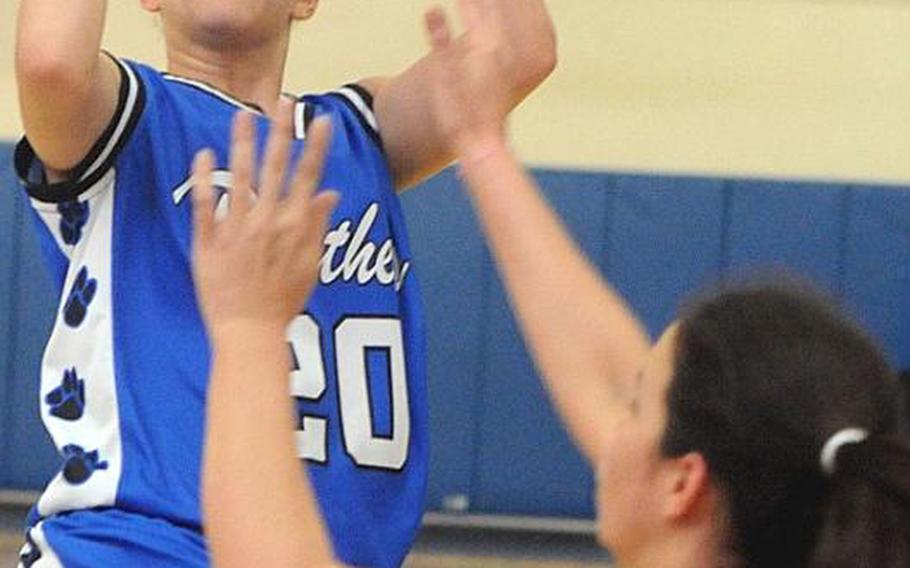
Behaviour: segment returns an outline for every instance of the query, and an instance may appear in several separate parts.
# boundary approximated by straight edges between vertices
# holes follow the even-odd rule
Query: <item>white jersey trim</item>
[[[123,136],[135,110],[139,96],[139,81],[134,71],[127,65],[115,57],[114,60],[124,72],[123,80],[128,82],[126,103],[123,111],[117,119],[117,124],[103,151],[79,179],[80,182],[87,180],[90,176],[104,166]]]
[[[378,134],[379,132],[379,125],[374,113],[367,101],[354,89],[350,87],[343,87],[334,92],[342,96],[349,101],[356,109],[373,131]]]

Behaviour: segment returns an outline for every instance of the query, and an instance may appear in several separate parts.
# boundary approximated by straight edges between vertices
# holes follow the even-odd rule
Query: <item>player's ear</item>
[[[669,460],[661,479],[664,507],[664,517],[672,521],[704,515],[707,508],[711,507],[712,487],[707,462],[702,454],[691,452],[680,457]]]
[[[292,16],[294,20],[301,21],[310,19],[314,14],[318,6],[319,0],[297,0],[294,5],[294,10]],[[145,1],[155,1],[153,0],[142,0]]]
[[[149,12],[156,13],[160,11],[161,7],[161,0],[140,0],[141,7]]]

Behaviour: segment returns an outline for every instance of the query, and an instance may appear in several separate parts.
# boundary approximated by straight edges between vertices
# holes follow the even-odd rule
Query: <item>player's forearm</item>
[[[116,108],[120,79],[115,63],[100,53],[106,8],[105,0],[22,0],[19,13],[16,52],[16,73],[23,124],[32,145],[49,169],[62,172],[74,167],[88,152],[110,121]]]
[[[504,142],[497,142],[462,160],[463,175],[494,254],[526,341],[557,405],[576,440],[590,459],[599,451],[603,424],[609,410],[626,401],[635,374],[649,343],[645,332],[627,305],[602,279],[597,271],[586,259],[541,195],[535,183],[513,157]]]
[[[214,331],[212,373],[209,391],[203,493],[206,530],[217,566],[310,566],[331,565],[333,556],[316,501],[294,447],[291,400],[288,391],[289,356],[283,328],[236,327]]]
[[[63,2],[56,0],[21,0],[18,21],[16,55],[18,73],[27,77],[89,77],[96,67],[102,39],[107,2],[103,0],[70,0]]]

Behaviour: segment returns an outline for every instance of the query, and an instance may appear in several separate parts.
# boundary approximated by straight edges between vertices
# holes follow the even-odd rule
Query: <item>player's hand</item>
[[[214,163],[213,152],[205,150],[197,154],[193,169],[195,186],[192,192],[194,213],[193,270],[201,310],[212,335],[235,324],[264,326],[282,333],[290,320],[300,312],[314,287],[328,219],[338,200],[338,194],[329,190],[316,193],[331,138],[331,125],[327,119],[316,119],[308,132],[306,152],[296,165],[291,163],[291,151],[293,103],[283,100],[279,105],[257,179],[253,117],[247,113],[238,113],[234,121],[230,165],[233,178],[229,211],[223,220],[216,222],[214,214],[214,190],[211,179]]]
[[[445,11],[440,7],[431,8],[424,17],[435,63],[431,86],[434,94],[434,114],[441,130],[452,142],[454,152],[462,161],[481,151],[486,145],[503,143],[506,138],[506,118],[512,106],[508,85],[503,79],[508,70],[507,36],[502,20],[502,8],[498,0],[459,0],[458,7],[465,32],[455,40]]]

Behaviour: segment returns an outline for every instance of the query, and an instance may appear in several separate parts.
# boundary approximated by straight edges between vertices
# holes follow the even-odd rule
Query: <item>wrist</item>
[[[235,318],[219,321],[214,321],[209,323],[209,335],[213,350],[251,347],[255,347],[262,344],[277,341],[284,341],[287,326],[284,322],[268,320],[241,318]]]
[[[458,158],[462,169],[469,169],[503,156],[511,156],[512,154],[508,139],[505,134],[493,134],[474,139],[461,147],[458,153]]]

